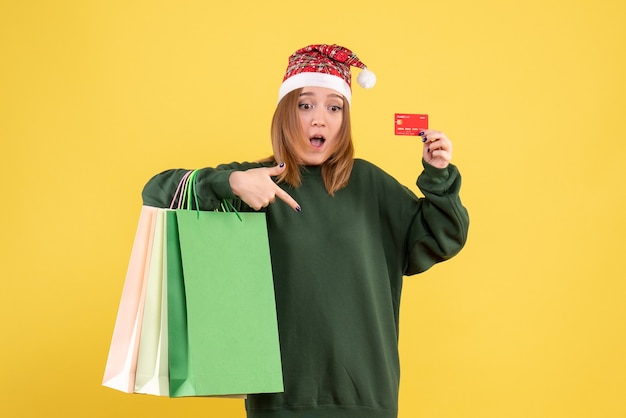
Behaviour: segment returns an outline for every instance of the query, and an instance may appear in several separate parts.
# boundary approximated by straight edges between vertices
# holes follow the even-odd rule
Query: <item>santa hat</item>
[[[359,85],[364,88],[372,88],[377,81],[374,72],[368,71],[366,67],[353,52],[339,45],[318,44],[308,46],[298,50],[290,56],[285,76],[279,90],[278,102],[288,93],[299,88],[308,87],[321,87],[333,89],[342,94],[350,104],[351,101],[351,66],[362,69],[357,78]]]

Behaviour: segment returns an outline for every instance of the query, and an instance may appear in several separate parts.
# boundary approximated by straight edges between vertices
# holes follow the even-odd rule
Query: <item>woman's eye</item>
[[[313,105],[309,103],[301,103],[297,106],[302,110],[309,110],[313,108]]]
[[[342,109],[341,106],[335,105],[331,105],[333,106],[329,106],[329,110],[331,110],[333,112],[337,112],[341,110]]]

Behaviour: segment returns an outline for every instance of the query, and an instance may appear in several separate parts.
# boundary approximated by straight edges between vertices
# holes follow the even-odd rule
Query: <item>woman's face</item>
[[[303,151],[304,155],[298,155],[304,165],[310,165],[314,166],[323,164],[332,154],[339,136],[343,121],[343,96],[334,90],[320,87],[305,87],[301,93],[298,102],[298,113],[301,125],[305,138],[308,142]]]

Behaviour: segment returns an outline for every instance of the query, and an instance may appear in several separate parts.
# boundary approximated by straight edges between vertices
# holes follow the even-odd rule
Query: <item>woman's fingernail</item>
[[[285,166],[285,163],[283,162],[281,162],[279,166],[281,168]]]
[[[430,153],[430,148],[429,149],[428,147],[427,152]]]
[[[427,141],[427,137],[425,136],[423,137],[422,138],[422,142],[426,142]]]
[[[296,209],[297,212],[301,212],[301,207],[299,206],[297,206]]]
[[[424,136],[425,132],[423,131],[419,131],[418,134],[420,136]]]

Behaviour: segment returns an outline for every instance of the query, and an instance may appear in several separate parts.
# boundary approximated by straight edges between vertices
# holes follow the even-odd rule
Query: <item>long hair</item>
[[[278,178],[279,182],[283,181],[297,188],[301,183],[300,167],[302,163],[297,156],[302,154],[308,144],[308,140],[302,130],[298,112],[298,103],[302,89],[297,89],[287,94],[278,104],[272,120],[271,131],[272,146],[274,154],[273,159],[278,162],[285,162],[287,168]],[[330,156],[322,165],[322,176],[327,192],[332,196],[335,192],[348,184],[354,161],[354,148],[352,140],[349,105],[344,97],[342,106],[343,118],[337,140],[333,145]]]

